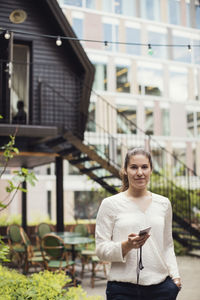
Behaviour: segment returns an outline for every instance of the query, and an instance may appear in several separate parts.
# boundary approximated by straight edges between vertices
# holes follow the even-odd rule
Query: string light
[[[108,41],[97,40],[85,39],[81,39],[76,37],[62,36],[57,36],[41,34],[36,33],[32,32],[28,32],[20,30],[10,30],[10,33],[7,29],[3,28],[0,28],[0,31],[6,31],[4,35],[5,39],[9,39],[11,35],[10,34],[11,31],[16,34],[21,34],[31,36],[39,37],[56,39],[56,43],[57,47],[62,45],[62,40],[67,40],[83,42],[99,43],[104,44],[105,47],[109,47],[110,44],[112,44],[138,46],[144,46],[148,47],[148,55],[153,55],[154,51],[153,53],[152,47],[186,47],[190,53],[191,49],[192,51],[192,47],[196,47],[200,48],[200,44],[191,46],[192,45],[182,44],[150,44],[131,42],[109,41],[109,44]]]
[[[190,52],[193,50],[191,49],[191,45],[186,46],[188,47],[188,52],[192,53]]]
[[[148,44],[148,53],[149,55],[153,55],[153,52],[151,44]]]
[[[110,47],[109,46],[108,41],[104,41],[104,45],[106,49]]]
[[[8,30],[7,29],[4,35],[5,39],[8,40],[10,39],[10,34]]]
[[[62,45],[62,41],[60,37],[57,37],[56,44],[57,46],[61,46]]]

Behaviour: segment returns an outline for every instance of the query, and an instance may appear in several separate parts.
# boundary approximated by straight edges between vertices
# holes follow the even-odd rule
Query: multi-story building
[[[200,62],[200,2],[195,0],[58,0],[63,11],[74,30],[88,56],[96,68],[95,79],[91,96],[90,113],[95,119],[97,123],[104,123],[105,110],[98,99],[103,98],[110,104],[117,108],[118,115],[123,112],[127,118],[137,125],[133,134],[138,137],[142,132],[153,136],[154,140],[170,152],[174,154],[200,176]],[[94,193],[90,191],[93,185],[86,177],[81,175],[66,162],[66,175],[65,179],[66,201],[77,210],[83,199],[93,199]],[[111,132],[117,135],[129,133],[128,128],[116,116],[112,119]],[[51,198],[54,193],[54,184],[47,180],[46,187],[46,205],[48,214],[52,214],[51,203]],[[66,211],[73,217],[73,210],[67,207]],[[88,130],[95,132],[95,128],[89,125]],[[66,213],[65,220],[70,219]],[[162,150],[158,155],[162,156]]]
[[[200,176],[200,59],[200,2],[193,0],[67,0],[58,0],[64,13],[71,24],[78,38],[82,41],[82,45],[96,69],[96,73],[93,88],[95,92],[91,94],[90,114],[95,117],[97,123],[104,123],[105,110],[98,100],[98,95],[117,108],[118,114],[122,112],[133,122],[137,125],[134,134],[139,136],[142,131],[149,134],[165,149],[176,156]],[[113,123],[111,131],[119,135],[129,133],[128,128],[117,117]],[[91,126],[88,130],[95,131]],[[161,150],[159,156],[163,155]]]

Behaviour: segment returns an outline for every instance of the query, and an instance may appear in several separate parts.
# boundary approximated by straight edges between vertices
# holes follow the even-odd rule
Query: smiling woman
[[[175,300],[178,293],[181,287],[181,283],[173,245],[172,232],[172,212],[170,200],[158,194],[152,193],[147,189],[153,167],[151,156],[149,152],[142,148],[136,148],[128,151],[125,158],[124,166],[121,173],[122,181],[121,193],[104,199],[99,209],[96,224],[96,252],[100,259],[106,261],[110,261],[111,265],[106,292],[107,296],[107,300],[145,300],[149,299],[160,300]],[[140,231],[151,227],[151,231],[141,235]]]

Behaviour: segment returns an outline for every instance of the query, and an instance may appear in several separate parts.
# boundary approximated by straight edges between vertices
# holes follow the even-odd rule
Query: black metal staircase
[[[84,133],[84,141],[79,133],[73,134],[69,128],[63,128],[63,133],[59,138],[42,141],[43,146],[47,146],[51,148],[52,152],[55,152],[68,160],[71,164],[79,169],[81,173],[86,175],[106,189],[109,193],[113,194],[117,193],[120,185],[120,170],[124,156],[128,148],[136,146],[142,146],[151,151],[153,158],[156,162],[150,186],[151,191],[166,196],[171,200],[173,208],[174,224],[173,232],[174,238],[184,246],[190,249],[200,249],[200,180],[197,174],[176,157],[164,148],[152,137],[147,135],[132,122],[121,112],[119,116],[117,109],[101,97],[93,94],[97,99],[97,101],[101,101],[105,111],[104,119],[105,121],[103,125],[99,125],[94,118],[94,116],[88,116],[88,127],[93,129]],[[113,130],[118,119],[128,128],[128,133],[120,134]],[[109,119],[112,115],[112,120]]]

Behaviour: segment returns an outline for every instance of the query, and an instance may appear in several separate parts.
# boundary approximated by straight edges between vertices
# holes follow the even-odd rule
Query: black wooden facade
[[[67,37],[76,38],[74,33],[56,0],[0,0],[0,115],[4,116],[0,121],[0,146],[4,145],[9,139],[9,134],[14,134],[17,127],[16,144],[20,151],[20,155],[16,155],[10,162],[11,166],[23,166],[29,168],[54,161],[57,163],[57,184],[58,188],[57,195],[57,222],[59,230],[63,230],[63,212],[58,208],[62,207],[63,197],[61,182],[63,181],[62,166],[62,151],[70,151],[71,143],[62,137],[67,130],[83,139],[87,119],[90,93],[94,75],[94,69],[79,41],[67,39],[62,39],[62,46],[56,45],[56,37]],[[25,112],[23,116],[17,119],[20,113],[19,102],[23,104]],[[26,215],[24,215],[22,224],[26,227]],[[55,147],[61,141],[62,147]]]
[[[5,138],[9,133],[13,133],[15,127],[15,122],[13,122],[13,103],[18,98],[27,98],[21,100],[25,101],[27,117],[26,124],[20,124],[16,141],[21,151],[28,152],[52,152],[51,147],[40,147],[39,138],[43,138],[47,136],[57,137],[66,129],[74,133],[78,132],[83,135],[86,123],[90,92],[94,72],[93,67],[87,57],[81,45],[78,41],[68,40],[62,40],[62,46],[58,47],[55,38],[45,37],[48,36],[58,36],[75,37],[74,33],[62,12],[56,0],[2,0],[0,3],[0,29],[2,27],[0,41],[1,86],[0,99],[0,113],[3,117],[0,126],[1,145],[6,140]],[[11,16],[15,10],[20,10],[26,13],[26,19],[20,23],[12,23]],[[11,35],[10,39],[5,39],[6,29]],[[23,51],[27,52],[23,61],[21,59]],[[27,159],[27,164],[30,168],[32,164],[29,165]],[[26,84],[22,83],[26,78]],[[24,88],[24,92],[19,90]],[[41,161],[45,161],[45,157]]]

